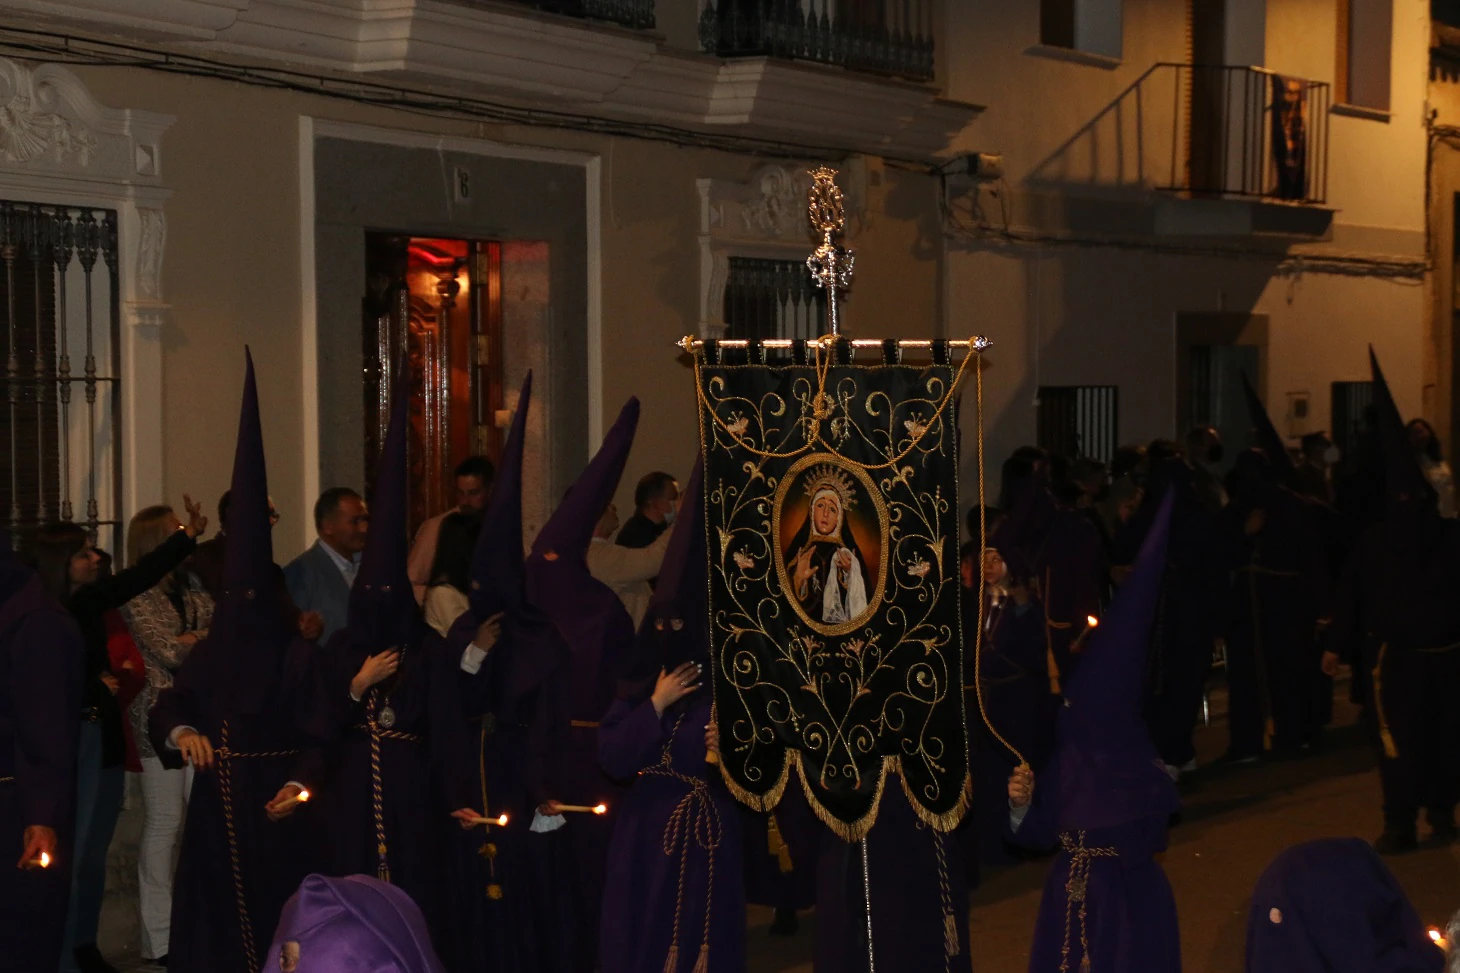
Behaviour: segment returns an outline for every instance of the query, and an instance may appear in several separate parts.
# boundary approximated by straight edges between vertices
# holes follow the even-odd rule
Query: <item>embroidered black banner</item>
[[[766,352],[723,349],[708,342],[697,359],[710,575],[711,654],[723,776],[740,801],[764,810],[776,806],[794,768],[820,817],[846,840],[858,840],[873,824],[887,772],[899,773],[907,795],[925,823],[950,831],[962,817],[969,793],[959,610],[958,436],[953,393],[957,375],[940,345],[932,365],[852,364],[844,341],[834,363],[814,341],[782,364],[758,364]]]

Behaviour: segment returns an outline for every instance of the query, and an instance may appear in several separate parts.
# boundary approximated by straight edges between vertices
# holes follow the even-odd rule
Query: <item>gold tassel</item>
[[[679,952],[677,943],[671,945],[663,969],[663,973],[677,973],[678,967],[678,958]]]
[[[793,872],[793,863],[790,849],[781,835],[775,815],[773,813],[768,815],[768,827],[767,832],[769,852],[777,858],[779,870],[783,874]]]
[[[950,957],[959,955],[961,951],[958,932],[957,920],[955,915],[951,913],[944,913],[945,954]]]
[[[377,870],[377,878],[381,881],[390,884],[391,880],[389,867],[382,863]]]
[[[486,886],[486,894],[489,900],[496,901],[503,899],[503,891],[502,886],[496,883],[492,883]]]
[[[697,960],[692,970],[692,973],[708,973],[709,945],[706,943],[701,946]]]
[[[1090,957],[1086,955],[1081,958],[1080,967],[1081,973],[1090,973],[1091,969]]]

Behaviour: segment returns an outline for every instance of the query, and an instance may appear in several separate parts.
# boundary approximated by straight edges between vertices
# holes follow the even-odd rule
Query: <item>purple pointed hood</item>
[[[586,558],[595,527],[616,490],[631,447],[639,415],[639,400],[631,398],[605,437],[601,447],[539,533],[526,566],[527,600],[549,618],[571,652],[571,719],[597,721],[612,701],[614,683],[613,662],[632,651],[634,633],[632,620],[615,591],[591,576]]]
[[[373,491],[369,499],[370,527],[355,582],[351,588],[347,629],[352,649],[372,655],[393,646],[413,644],[419,640],[423,624],[407,569],[409,546],[407,524],[407,427],[408,397],[402,392],[395,396],[388,430],[378,459]]]
[[[1296,474],[1296,470],[1283,439],[1275,427],[1262,401],[1244,371],[1241,375],[1244,395],[1253,429],[1256,435],[1256,445],[1266,456],[1277,478],[1285,485],[1291,483]]]
[[[223,567],[223,585],[208,636],[189,658],[214,669],[225,707],[235,712],[257,712],[273,689],[286,651],[295,635],[285,624],[286,615],[274,568],[266,468],[257,387],[251,353],[246,349],[246,369],[226,528],[228,540]]]
[[[1179,806],[1174,784],[1163,768],[1142,716],[1152,629],[1167,567],[1167,546],[1176,493],[1168,488],[1127,580],[1087,642],[1079,664],[1065,688],[1066,705],[1060,714],[1056,759],[1059,765],[1058,819],[1060,831],[1106,829],[1147,817],[1168,815]]]
[[[709,607],[708,598],[709,575],[703,489],[703,456],[696,463],[685,490],[681,511],[672,528],[656,586],[636,640],[632,657],[620,663],[620,695],[628,698],[651,690],[660,669],[671,670],[685,662],[708,663],[710,655]]]
[[[1331,838],[1304,843],[1282,851],[1261,876],[1253,892],[1247,924],[1246,973],[1440,973],[1445,964],[1444,953],[1429,940],[1424,925],[1390,870],[1366,842],[1352,838]]]
[[[509,612],[524,607],[524,549],[522,533],[522,472],[526,427],[531,400],[533,375],[529,370],[522,384],[513,420],[501,454],[495,486],[484,516],[471,567],[470,606],[477,618],[484,619],[500,612]]]
[[[330,879],[317,874],[308,876],[285,905],[264,969],[281,970],[281,954],[288,950],[297,961],[295,973],[444,973],[444,968],[432,947],[431,938],[420,909],[408,895],[392,885],[361,875]]]
[[[1384,477],[1387,505],[1391,512],[1397,507],[1431,506],[1436,500],[1435,492],[1423,473],[1409,443],[1407,429],[1376,356],[1371,346],[1369,353],[1373,385],[1377,428],[1384,465]]]
[[[617,489],[632,445],[639,417],[640,406],[637,398],[630,398],[609,430],[595,455],[566,494],[535,540],[532,550],[532,559],[545,558],[550,561],[565,559],[581,561],[585,556],[595,528]]]

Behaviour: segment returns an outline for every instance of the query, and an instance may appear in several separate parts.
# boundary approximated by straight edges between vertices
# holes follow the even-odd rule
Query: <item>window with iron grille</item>
[[[814,338],[821,334],[826,318],[826,293],[817,287],[805,263],[801,261],[730,256],[728,260],[728,271],[724,293],[725,339]]]
[[[1084,457],[1110,462],[1118,445],[1118,385],[1098,386],[1040,386],[1038,394],[1037,419],[1037,444],[1052,454],[1071,458]]]
[[[116,212],[109,210],[0,201],[0,358],[5,364],[0,379],[0,459],[9,467],[0,477],[0,512],[16,546],[25,550],[38,527],[57,520],[76,521],[91,531],[98,545],[120,555],[120,512],[118,236]]]
[[[1368,381],[1331,382],[1331,438],[1345,456],[1352,455],[1375,421],[1372,412],[1374,397],[1373,383]]]

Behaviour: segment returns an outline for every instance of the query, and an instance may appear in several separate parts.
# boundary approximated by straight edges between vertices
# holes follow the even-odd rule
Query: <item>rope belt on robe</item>
[[[1388,654],[1389,642],[1383,642],[1380,647],[1375,667],[1371,671],[1376,716],[1385,757],[1392,760],[1399,758],[1399,751],[1390,729],[1383,698],[1383,669]],[[1436,647],[1416,648],[1408,650],[1416,653],[1432,655],[1444,654],[1460,648],[1460,642]]]
[[[266,752],[238,752],[229,747],[230,725],[227,719],[221,725],[220,744],[214,751],[219,792],[224,812],[226,835],[229,848],[232,875],[239,918],[240,932],[246,959],[250,973],[258,973],[259,967],[251,919],[243,882],[242,869],[235,824],[232,795],[232,762],[241,759],[260,759],[290,757],[298,754],[299,750],[289,750]]]
[[[1089,875],[1093,861],[1099,858],[1115,858],[1119,855],[1115,848],[1089,848],[1085,846],[1086,831],[1061,833],[1060,838],[1062,846],[1071,856],[1066,886],[1067,897],[1065,915],[1065,928],[1060,973],[1069,973],[1069,958],[1071,943],[1071,924],[1072,912],[1078,902],[1077,920],[1081,953],[1079,968],[1083,973],[1089,973],[1091,967],[1087,931],[1087,896]]]
[[[383,809],[383,779],[381,767],[381,741],[389,740],[419,744],[426,742],[422,735],[388,729],[378,724],[379,695],[376,687],[370,690],[367,707],[367,718],[365,723],[352,728],[370,734],[373,809],[377,849],[377,879],[390,884],[390,875]]]
[[[689,790],[672,812],[663,832],[663,851],[667,858],[679,854],[678,884],[673,929],[663,973],[677,973],[679,960],[679,935],[689,852],[691,840],[707,852],[708,860],[705,912],[701,948],[691,973],[707,973],[715,860],[715,851],[721,842],[723,833],[718,811],[709,793],[706,780],[678,773],[671,766],[671,750],[674,738],[683,720],[681,714],[663,749],[660,763],[640,770],[640,775],[664,777],[682,782]]]

